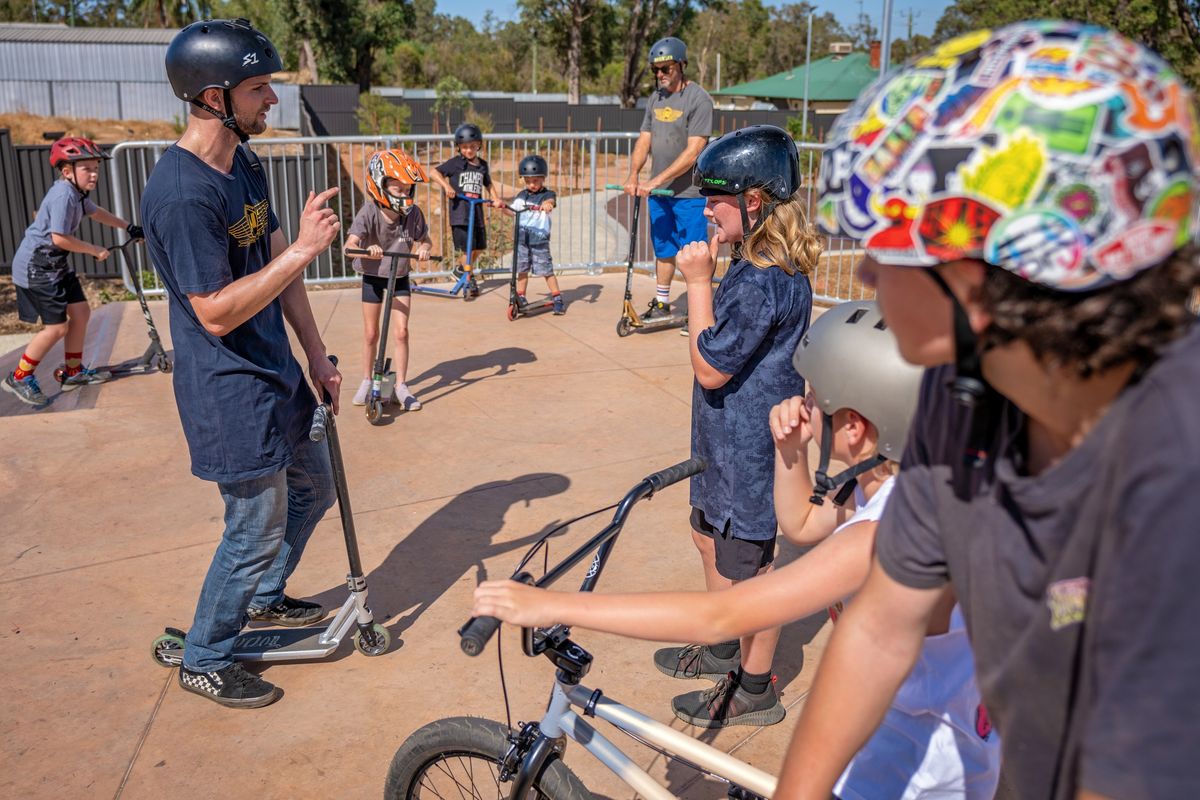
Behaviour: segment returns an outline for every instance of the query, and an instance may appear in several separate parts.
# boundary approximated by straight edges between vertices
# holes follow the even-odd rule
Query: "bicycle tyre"
[[[478,717],[453,717],[432,722],[414,732],[397,750],[390,765],[385,788],[385,800],[418,800],[443,796],[433,787],[423,787],[422,783],[431,768],[437,766],[448,779],[457,797],[468,782],[473,797],[491,797],[508,798],[508,784],[499,784],[499,765],[509,746],[506,727],[500,723]],[[554,758],[548,762],[541,775],[535,782],[533,797],[545,800],[591,800],[591,794],[575,774],[560,759]],[[477,789],[476,778],[482,776],[478,766],[468,767],[464,760],[469,758],[484,762],[487,767],[487,783]]]

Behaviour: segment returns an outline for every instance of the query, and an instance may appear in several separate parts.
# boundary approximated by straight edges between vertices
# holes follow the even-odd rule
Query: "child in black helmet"
[[[455,130],[454,139],[457,155],[435,167],[430,176],[442,189],[450,200],[450,220],[454,249],[463,255],[463,268],[469,267],[487,247],[484,213],[480,204],[470,204],[463,198],[482,198],[486,192],[495,207],[502,208],[504,204],[492,182],[488,162],[479,155],[483,140],[483,134],[479,127],[470,123],[463,123]],[[472,241],[468,243],[470,213],[475,214]],[[466,259],[470,249],[470,262]]]
[[[551,212],[556,206],[557,194],[544,186],[549,167],[543,157],[536,155],[529,155],[522,159],[519,165],[519,172],[527,188],[520,191],[512,203],[513,210],[520,211],[517,254],[517,295],[519,304],[524,305],[529,273],[545,278],[553,300],[553,314],[560,315],[565,314],[565,307],[554,271],[550,250]]]

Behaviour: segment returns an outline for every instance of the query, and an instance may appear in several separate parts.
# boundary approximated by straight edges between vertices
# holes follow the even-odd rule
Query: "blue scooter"
[[[479,296],[480,290],[473,272],[473,259],[474,231],[476,216],[475,208],[478,204],[491,202],[485,198],[478,198],[462,197],[469,205],[466,258],[466,262],[454,285],[448,289],[424,285],[413,285],[411,291],[416,293],[447,296],[457,296],[461,291],[464,302]]]

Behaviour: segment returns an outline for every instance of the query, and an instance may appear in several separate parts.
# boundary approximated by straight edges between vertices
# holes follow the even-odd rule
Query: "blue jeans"
[[[286,582],[298,563],[310,534],[336,498],[326,442],[312,443],[305,437],[295,448],[292,462],[287,468],[263,477],[218,485],[225,505],[225,529],[204,581],[191,629],[187,633],[184,666],[193,671],[216,671],[232,664],[233,643],[248,620],[247,608],[264,608],[282,599]]]

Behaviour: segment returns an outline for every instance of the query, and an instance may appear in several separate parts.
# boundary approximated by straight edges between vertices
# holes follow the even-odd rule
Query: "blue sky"
[[[907,25],[907,17],[910,10],[914,13],[913,28],[915,33],[930,34],[945,8],[950,4],[950,0],[893,0],[893,39],[905,36]],[[476,0],[438,0],[439,12],[478,19],[484,10],[489,7],[499,19],[511,19],[516,16],[516,0],[494,0],[489,4],[481,4]],[[854,0],[814,0],[819,11],[832,10],[844,24],[851,24],[859,12],[858,3]],[[883,12],[883,0],[863,0],[862,11],[873,18],[878,28]]]

